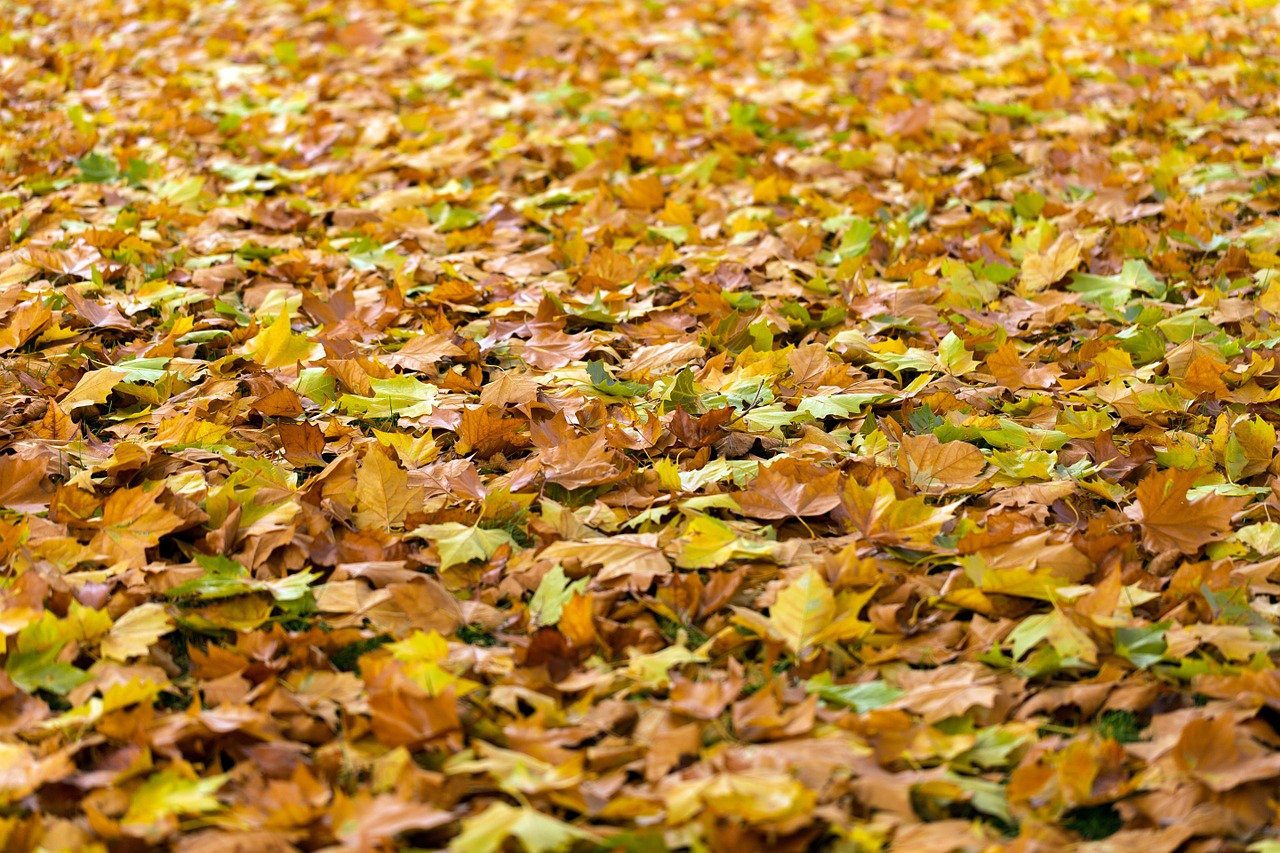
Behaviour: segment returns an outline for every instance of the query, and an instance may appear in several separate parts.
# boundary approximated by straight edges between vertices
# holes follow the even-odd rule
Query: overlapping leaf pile
[[[1273,851],[1280,769],[1280,478],[1280,219],[1277,16],[1266,2],[1178,2],[550,2],[47,0],[0,14],[1,505],[0,846],[7,850],[716,850],[1235,850]]]

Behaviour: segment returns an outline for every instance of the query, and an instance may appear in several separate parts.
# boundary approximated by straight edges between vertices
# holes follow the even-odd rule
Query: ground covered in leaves
[[[640,851],[1274,850],[1280,768],[1280,457],[1280,188],[1277,14],[1259,2],[646,2],[344,0],[332,3],[45,0],[0,14],[0,845],[6,850],[613,850]]]

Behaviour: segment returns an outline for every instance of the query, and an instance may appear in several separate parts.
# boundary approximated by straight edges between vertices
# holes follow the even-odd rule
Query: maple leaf
[[[522,432],[528,427],[524,419],[504,416],[502,410],[492,405],[483,405],[477,408],[464,409],[455,431],[458,438],[453,450],[460,455],[474,454],[483,459],[487,459],[499,452],[506,452],[517,447],[528,445],[528,437]]]
[[[978,483],[987,465],[987,460],[977,448],[966,443],[957,441],[942,443],[932,434],[919,436],[903,435],[897,466],[907,475],[909,485],[933,494],[945,494],[951,491],[965,489]]]
[[[58,403],[68,413],[74,412],[78,409],[104,403],[119,384],[124,381],[126,372],[112,368],[104,368],[86,373],[70,391]]]
[[[596,835],[527,807],[519,808],[502,803],[494,803],[477,816],[464,820],[462,832],[451,842],[450,849],[456,853],[496,853],[503,849],[508,838],[516,838],[527,853],[552,853],[568,849],[580,840],[599,844],[599,839]]]
[[[103,505],[101,517],[94,522],[98,530],[89,547],[136,569],[146,564],[146,550],[158,544],[161,537],[183,525],[183,519],[158,503],[162,490],[138,488],[113,491]]]
[[[1201,474],[1195,470],[1168,469],[1145,477],[1136,488],[1136,503],[1125,510],[1126,514],[1141,525],[1143,547],[1154,553],[1172,550],[1191,555],[1210,542],[1222,538],[1231,528],[1231,516],[1247,502],[1247,498],[1236,498],[1217,495],[1208,495],[1189,501],[1186,494]]]
[[[822,515],[840,505],[840,472],[790,458],[781,458],[767,466],[761,466],[760,472],[747,490],[734,494],[734,501],[743,513],[755,518],[776,519]]]
[[[326,444],[323,432],[311,423],[298,424],[282,422],[278,424],[282,447],[285,457],[291,464],[302,467],[324,465],[322,455]]]
[[[531,367],[543,370],[553,370],[567,365],[582,358],[597,345],[588,335],[570,335],[558,330],[541,331],[529,339],[521,351],[521,358]]]
[[[222,804],[214,795],[226,784],[228,777],[224,775],[192,779],[170,769],[150,776],[131,796],[128,808],[120,822],[121,828],[129,834],[152,839],[161,838],[177,828],[176,817],[210,813],[222,809]]]
[[[48,507],[52,493],[45,491],[43,484],[48,463],[43,457],[0,456],[0,506],[12,510],[28,512],[38,512]]]
[[[1043,252],[1030,252],[1023,258],[1020,289],[1024,293],[1034,293],[1042,290],[1065,277],[1079,265],[1081,258],[1081,245],[1073,235],[1064,234]]]
[[[558,563],[543,578],[529,603],[529,610],[533,619],[540,625],[554,625],[559,622],[565,606],[576,594],[585,591],[589,578],[582,578],[576,581],[570,581]]]
[[[487,529],[450,522],[439,524],[423,525],[414,529],[410,534],[432,541],[440,558],[440,571],[444,572],[455,566],[475,560],[488,560],[503,546],[514,548],[518,547],[509,532],[499,529]]]
[[[620,467],[612,460],[608,450],[607,437],[602,431],[568,440],[548,450],[542,451],[539,461],[546,479],[567,489],[571,489],[603,485],[624,479],[629,474],[629,467]]]
[[[384,453],[378,450],[370,450],[365,456],[356,476],[356,495],[359,508],[356,515],[356,522],[361,527],[377,527],[387,529],[401,525],[414,497],[408,485],[408,474]]]
[[[1025,364],[1012,341],[1005,341],[986,357],[986,365],[1000,384],[1014,391],[1024,388],[1034,388],[1041,389],[1050,387],[1062,370],[1056,365],[1038,365],[1031,367]]]
[[[832,621],[836,613],[835,597],[825,580],[815,571],[811,569],[779,593],[774,603],[770,608],[769,624],[795,654],[801,654]]]
[[[150,602],[136,606],[117,619],[101,643],[101,651],[104,657],[120,661],[124,661],[146,654],[150,646],[174,628],[174,624],[163,606]]]
[[[281,311],[276,317],[272,324],[264,328],[246,344],[246,353],[265,368],[272,369],[286,367],[319,358],[323,355],[323,347],[306,336],[292,333],[288,313]]]
[[[8,848],[357,851],[411,847],[468,851],[616,849],[987,849],[1016,827],[1048,848],[1269,848],[1279,765],[1268,725],[1280,702],[1273,590],[1280,572],[1275,488],[1280,365],[1280,234],[1275,195],[1277,21],[1261,3],[1100,3],[1097,16],[1008,4],[811,4],[798,16],[749,0],[713,20],[698,4],[528,2],[499,21],[481,0],[436,4],[343,0],[340,16],[263,0],[151,22],[152,5],[40,0],[0,14],[6,141],[0,143],[0,638],[0,803]]]
[[[636,584],[647,585],[653,576],[668,574],[673,570],[660,547],[658,534],[619,534],[614,536],[575,542],[562,541],[554,543],[541,551],[541,558],[553,561],[577,560],[585,566],[598,565],[603,567],[594,577],[600,581],[626,577]]]
[[[380,666],[371,666],[361,669],[368,689],[368,699],[373,730],[379,742],[389,747],[419,747],[438,739],[454,739],[461,730],[453,688],[447,688],[438,695],[434,696],[405,676],[398,664],[385,663]]]
[[[903,545],[916,548],[931,549],[935,547],[933,540],[952,517],[953,506],[930,506],[920,498],[897,499],[892,485],[884,477],[875,477],[865,488],[852,479],[847,480],[840,496],[840,504],[849,524],[869,539],[891,545]]]

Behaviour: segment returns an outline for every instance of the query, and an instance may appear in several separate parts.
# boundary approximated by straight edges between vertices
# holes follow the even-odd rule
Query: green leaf
[[[816,694],[822,699],[831,703],[851,708],[859,714],[882,707],[905,695],[904,691],[882,680],[852,684],[836,685],[831,682],[831,675],[825,672],[808,680],[805,685],[808,692]]]
[[[626,398],[642,396],[650,390],[652,386],[634,381],[627,381],[621,382],[614,379],[607,373],[602,361],[594,360],[587,363],[587,372],[593,388],[607,395]]]
[[[375,394],[372,398],[345,394],[338,401],[341,408],[351,414],[366,420],[374,420],[403,417],[418,417],[431,414],[438,391],[436,386],[419,380],[411,376],[398,376],[391,378],[370,380],[370,385]]]
[[[584,593],[590,579],[586,577],[570,582],[561,565],[557,562],[543,578],[528,605],[531,616],[538,625],[549,626],[557,624],[562,614],[563,608],[576,594]]]
[[[1146,627],[1136,628],[1120,627],[1116,629],[1115,644],[1116,653],[1126,658],[1140,669],[1145,669],[1164,659],[1167,646],[1165,635],[1173,623],[1166,620]]]
[[[962,376],[970,373],[979,366],[978,362],[970,356],[962,340],[953,332],[949,332],[938,345],[938,362],[943,371],[953,376]]]
[[[77,160],[76,164],[81,173],[79,178],[80,182],[102,184],[114,182],[119,176],[119,167],[115,160],[97,152],[93,152]]]
[[[474,560],[487,560],[503,545],[518,546],[510,533],[499,529],[485,529],[452,522],[423,525],[412,531],[411,535],[426,539],[435,544],[441,561],[440,571],[446,571],[456,565],[464,564]]]
[[[691,521],[678,541],[678,550],[676,564],[682,568],[716,568],[733,559],[753,559],[768,558],[773,552],[773,544],[768,542],[752,542],[741,537],[724,522],[706,515],[698,515]]]
[[[699,398],[695,390],[695,378],[692,370],[686,367],[677,374],[674,383],[664,396],[665,405],[664,411],[669,412],[674,411],[677,407],[682,408],[691,415],[699,415],[699,410],[698,406]]]
[[[225,774],[202,779],[189,779],[172,770],[165,770],[150,777],[134,792],[128,809],[121,821],[122,828],[149,835],[148,830],[174,816],[203,814],[220,810],[223,806],[214,795],[228,779]]]
[[[65,642],[51,647],[32,651],[11,652],[4,667],[12,682],[25,692],[32,694],[41,689],[60,695],[65,695],[90,679],[90,675],[70,664],[57,661],[57,657]]]
[[[195,554],[195,561],[205,570],[205,574],[168,590],[165,595],[171,598],[194,596],[201,600],[213,600],[260,592],[268,592],[278,601],[293,601],[305,597],[312,583],[321,576],[310,570],[293,573],[277,579],[259,580],[252,577],[247,569],[236,561],[226,557]]]

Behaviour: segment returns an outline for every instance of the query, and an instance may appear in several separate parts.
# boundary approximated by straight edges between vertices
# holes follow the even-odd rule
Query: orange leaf
[[[767,467],[761,466],[759,474],[747,490],[734,495],[734,499],[744,514],[754,518],[775,519],[823,515],[839,505],[840,472],[784,456]]]
[[[1187,499],[1187,490],[1193,486],[1200,472],[1171,469],[1151,474],[1140,482],[1136,490],[1137,503],[1125,511],[1141,525],[1143,546],[1154,554],[1173,549],[1184,554],[1192,554],[1208,543],[1220,538],[1231,529],[1231,516],[1246,503],[1248,499],[1211,495],[1191,501]]]
[[[941,494],[975,485],[979,482],[987,464],[985,457],[976,447],[961,441],[943,443],[930,433],[921,436],[906,435],[902,437],[897,467],[907,474],[909,484],[923,491],[934,494]]]

